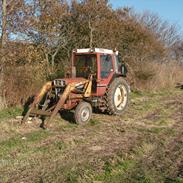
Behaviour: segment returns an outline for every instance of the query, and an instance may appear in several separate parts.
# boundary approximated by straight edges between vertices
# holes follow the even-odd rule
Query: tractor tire
[[[107,111],[109,114],[120,115],[123,113],[126,108],[128,104],[129,96],[129,87],[126,81],[122,78],[118,78],[114,79],[108,88],[106,95]]]
[[[75,111],[74,115],[75,121],[77,124],[81,124],[82,125],[88,122],[89,121],[90,121],[92,114],[92,107],[90,103],[82,101],[82,102],[79,103],[76,108]]]

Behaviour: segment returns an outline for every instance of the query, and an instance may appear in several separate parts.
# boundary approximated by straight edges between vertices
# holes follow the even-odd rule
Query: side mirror
[[[122,63],[121,68],[121,72],[123,76],[126,76],[128,71],[126,65]]]

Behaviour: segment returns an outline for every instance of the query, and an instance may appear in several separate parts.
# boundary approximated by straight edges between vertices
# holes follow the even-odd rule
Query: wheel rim
[[[81,118],[83,122],[87,121],[89,119],[90,113],[89,108],[84,108],[81,113]]]
[[[125,106],[127,102],[127,91],[124,85],[119,85],[116,89],[115,93],[114,94],[114,104],[118,111],[119,110],[123,110],[123,109]]]

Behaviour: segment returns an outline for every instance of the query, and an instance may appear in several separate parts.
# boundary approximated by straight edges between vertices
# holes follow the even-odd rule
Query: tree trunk
[[[2,0],[2,27],[1,44],[1,52],[0,73],[0,109],[2,109],[6,107],[6,101],[4,93],[5,93],[4,90],[4,72],[5,52],[5,48],[7,40],[7,34],[6,30],[7,24],[7,11],[6,6],[7,8],[6,1],[7,0]]]
[[[2,0],[2,33],[1,40],[2,48],[4,48],[6,44],[7,40],[7,34],[6,30],[7,24],[7,11],[6,6],[7,8],[6,0]]]
[[[89,23],[88,21],[90,32],[90,45],[89,45],[91,49],[93,46],[93,32],[94,30],[91,25],[91,19],[89,17]]]
[[[52,53],[51,59],[51,63],[52,69],[54,69],[55,63],[55,58],[58,53],[60,49],[60,47],[59,45],[53,54]]]

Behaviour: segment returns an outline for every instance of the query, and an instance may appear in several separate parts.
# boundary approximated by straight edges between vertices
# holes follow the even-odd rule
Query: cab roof
[[[114,54],[118,55],[118,51],[114,51],[109,49],[97,48],[83,48],[81,49],[77,49],[73,50],[74,52],[79,53],[94,53],[92,52],[99,53],[110,54]]]

